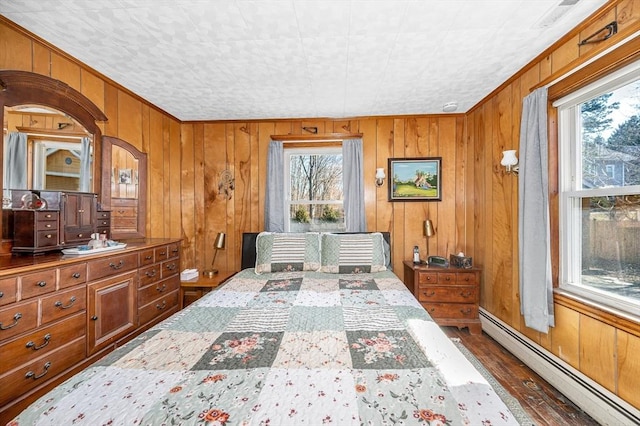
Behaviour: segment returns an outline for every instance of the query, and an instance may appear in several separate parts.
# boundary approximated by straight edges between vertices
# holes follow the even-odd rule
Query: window
[[[640,314],[640,61],[614,73],[554,103],[559,108],[560,190],[560,287],[603,304],[635,314]]]
[[[328,232],[345,231],[345,223],[343,201],[342,151],[340,147],[319,148],[285,148],[285,215],[285,232],[305,232],[309,231]]]

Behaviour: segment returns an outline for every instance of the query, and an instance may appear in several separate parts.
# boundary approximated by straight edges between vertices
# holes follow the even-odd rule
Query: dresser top
[[[27,272],[45,267],[54,267],[81,262],[92,259],[112,256],[148,248],[152,248],[168,244],[178,243],[182,240],[175,238],[155,238],[149,239],[119,240],[119,242],[126,243],[127,247],[123,249],[79,256],[75,255],[65,255],[61,252],[52,252],[36,255],[24,254],[0,255],[0,277]]]

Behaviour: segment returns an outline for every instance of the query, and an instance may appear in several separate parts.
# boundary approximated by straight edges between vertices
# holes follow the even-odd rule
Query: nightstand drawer
[[[478,288],[475,286],[420,286],[418,293],[418,300],[422,302],[434,302],[457,303],[476,303],[478,300]]]
[[[478,306],[475,304],[459,304],[437,303],[424,303],[423,305],[431,317],[435,319],[443,318],[448,319],[474,319],[478,318]]]

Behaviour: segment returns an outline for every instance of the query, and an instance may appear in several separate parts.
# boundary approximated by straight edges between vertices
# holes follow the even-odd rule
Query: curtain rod
[[[325,141],[330,142],[341,141],[347,139],[351,139],[362,138],[363,134],[361,133],[326,133],[324,134],[299,134],[275,135],[271,135],[271,140],[278,141],[300,141],[304,142],[311,141],[318,141],[316,142]]]

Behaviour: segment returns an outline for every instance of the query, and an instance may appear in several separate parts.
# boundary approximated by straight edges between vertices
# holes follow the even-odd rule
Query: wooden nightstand
[[[410,261],[404,261],[404,276],[405,284],[438,325],[445,326],[456,326],[460,329],[467,326],[471,334],[480,334],[482,330],[479,318],[480,268],[467,269],[429,266],[424,264],[415,264]]]
[[[211,278],[201,275],[196,278],[186,281],[181,281],[179,299],[180,309],[197,300],[205,294],[226,281],[238,272],[236,271],[231,271],[221,270]],[[185,304],[185,297],[189,300]]]

